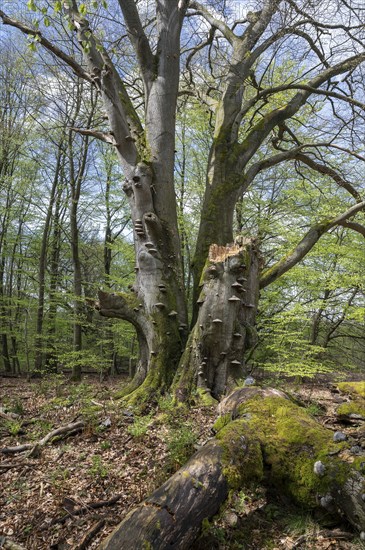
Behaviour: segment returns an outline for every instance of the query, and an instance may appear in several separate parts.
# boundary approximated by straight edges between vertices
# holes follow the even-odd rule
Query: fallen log
[[[215,515],[231,489],[238,489],[258,482],[267,484],[288,495],[308,511],[321,507],[332,514],[342,514],[360,531],[365,531],[365,480],[361,472],[363,465],[355,459],[351,465],[341,458],[338,449],[345,448],[346,442],[334,443],[332,432],[321,426],[300,407],[288,399],[283,393],[276,390],[250,387],[236,390],[219,405],[220,416],[214,426],[217,436],[198,451],[189,462],[127,515],[110,536],[99,546],[99,550],[117,550],[123,548],[163,550],[167,548],[183,550],[188,549],[199,534],[203,520]]]
[[[32,455],[34,454],[34,450],[45,446],[48,442],[56,437],[68,435],[71,433],[77,433],[83,429],[85,425],[83,421],[78,421],[59,428],[53,430],[37,442],[29,443],[12,447],[6,447],[0,450],[1,454],[14,454],[19,453],[30,450]]]

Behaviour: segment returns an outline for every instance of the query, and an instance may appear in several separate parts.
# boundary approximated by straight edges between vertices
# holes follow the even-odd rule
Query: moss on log
[[[214,426],[216,437],[199,450],[184,466],[148,498],[128,514],[100,548],[104,550],[115,550],[123,548],[162,550],[168,548],[184,550],[189,548],[199,533],[203,520],[216,514],[228,495],[230,489],[242,488],[252,483],[264,483],[289,496],[309,511],[323,506],[329,513],[345,515],[355,528],[365,531],[365,480],[362,474],[363,463],[359,460],[351,463],[341,459],[341,450],[346,447],[346,442],[334,443],[332,432],[317,423],[305,410],[289,400],[283,393],[276,390],[250,387],[236,390],[219,404],[220,416]]]

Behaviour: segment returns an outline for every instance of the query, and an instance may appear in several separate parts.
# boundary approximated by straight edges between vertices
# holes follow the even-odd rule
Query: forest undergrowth
[[[53,375],[42,380],[30,381],[20,378],[0,378],[0,547],[7,539],[28,550],[56,549],[61,550],[95,548],[133,507],[176,471],[197,449],[213,436],[212,425],[217,415],[215,407],[175,408],[169,396],[162,397],[143,412],[126,408],[117,396],[126,382],[117,378],[102,382],[90,375],[80,384],[72,384],[64,375]],[[218,517],[204,523],[201,537],[193,549],[237,550],[346,549],[365,549],[365,543],[345,524],[339,526],[324,523],[302,511],[278,494],[270,494],[260,486],[232,493]],[[263,384],[282,388],[302,403],[317,420],[333,431],[341,430],[353,444],[365,448],[365,427],[362,421],[342,424],[336,412],[340,406],[352,402],[347,392],[338,390],[334,379],[323,375],[307,381],[292,378],[262,379]],[[69,428],[52,436],[43,444],[45,436],[62,427]],[[22,452],[13,452],[11,448],[29,443],[29,447]],[[350,379],[362,379],[357,374]]]

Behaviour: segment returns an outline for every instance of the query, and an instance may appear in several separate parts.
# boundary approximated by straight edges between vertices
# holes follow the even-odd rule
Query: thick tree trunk
[[[136,264],[136,280],[132,295],[115,297],[99,294],[101,315],[119,317],[131,321],[136,329],[142,354],[131,389],[135,389],[145,375],[145,383],[134,395],[133,399],[140,399],[170,386],[175,373],[187,335],[187,311],[183,281],[180,242],[178,230],[174,183],[175,136],[175,116],[180,72],[179,68],[180,34],[183,18],[187,5],[176,0],[162,0],[157,3],[157,38],[156,53],[153,53],[140,21],[135,3],[129,0],[120,3],[130,39],[139,60],[145,95],[145,126],[144,130],[126,91],[125,86],[107,54],[96,45],[87,23],[73,8],[69,12],[76,24],[81,44],[88,43],[89,47],[85,55],[85,60],[99,87],[112,132],[107,139],[114,144],[126,179],[124,188],[129,200],[134,228]]]
[[[233,242],[233,222],[236,202],[238,197],[237,182],[240,178],[241,173],[235,177],[236,166],[228,161],[232,156],[231,150],[234,146],[228,142],[226,144],[212,145],[207,171],[207,181],[200,221],[199,229],[192,266],[194,283],[193,294],[193,323],[196,319],[198,310],[196,306],[200,291],[199,287],[202,274],[208,254],[209,248],[212,243],[223,246]]]
[[[332,432],[318,424],[301,408],[290,401],[282,392],[272,389],[251,388],[239,388],[220,403],[219,410],[221,414],[214,426],[217,435],[194,455],[189,462],[129,514],[101,546],[99,550],[118,550],[123,548],[164,550],[168,548],[184,550],[189,548],[200,532],[202,521],[215,515],[231,489],[240,489],[252,483],[263,482],[288,495],[308,511],[321,508],[334,515],[342,514],[359,530],[365,530],[365,502],[363,498],[365,481],[356,464],[349,464],[336,456],[342,444],[333,443]]]
[[[185,305],[180,252],[177,234],[177,225],[171,225],[171,221],[163,218],[163,205],[158,207],[155,190],[158,185],[156,171],[156,167],[140,162],[128,172],[123,188],[129,200],[134,230],[136,280],[130,294],[115,294],[99,293],[99,310],[102,315],[109,317],[118,317],[132,323],[136,329],[140,354],[135,376],[128,391],[134,391],[144,382],[143,386],[132,398],[145,400],[150,395],[169,387],[174,376],[186,337],[187,329],[187,314]],[[159,208],[161,215],[156,214]]]
[[[255,344],[256,338],[255,319],[257,310],[259,259],[255,241],[251,239],[242,239],[240,243],[226,246],[211,245],[200,283],[200,295],[198,299],[199,310],[197,321],[190,335],[174,384],[174,391],[177,398],[183,401],[188,399],[194,388],[198,388],[200,395],[206,400],[210,395],[217,399],[234,388],[245,375],[244,353]]]

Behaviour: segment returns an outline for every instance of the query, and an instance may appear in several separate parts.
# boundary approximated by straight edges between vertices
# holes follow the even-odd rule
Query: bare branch
[[[344,227],[351,229],[357,232],[363,236],[365,237],[365,226],[362,225],[356,222],[345,220],[347,221],[341,222],[338,224]]]
[[[316,89],[332,77],[349,71],[355,68],[365,60],[365,52],[351,57],[321,72],[308,83],[309,89],[300,91],[283,107],[270,112],[264,116],[260,122],[256,124],[248,134],[241,146],[240,162],[244,166],[247,162],[256,152],[259,147],[274,127],[295,115],[298,111],[306,102],[309,96],[313,93],[311,89]]]
[[[254,99],[256,101],[267,96],[284,91],[289,90],[302,90],[310,92],[312,94],[323,95],[329,97],[333,97],[342,101],[344,101],[350,104],[358,107],[363,110],[365,110],[365,103],[359,101],[349,96],[328,90],[319,89],[308,85],[298,84],[289,84],[259,91],[257,95]]]
[[[312,169],[324,175],[328,175],[341,187],[345,189],[354,197],[357,202],[361,202],[362,198],[359,192],[334,169],[327,165],[317,162],[312,158],[302,153],[298,152],[295,158],[299,160],[304,163]]]
[[[189,7],[195,10],[197,15],[201,15],[211,26],[219,30],[222,34],[228,41],[230,44],[234,45],[238,40],[237,36],[233,33],[229,26],[222,21],[216,18],[210,13],[208,9],[198,2],[194,0],[190,2]]]

